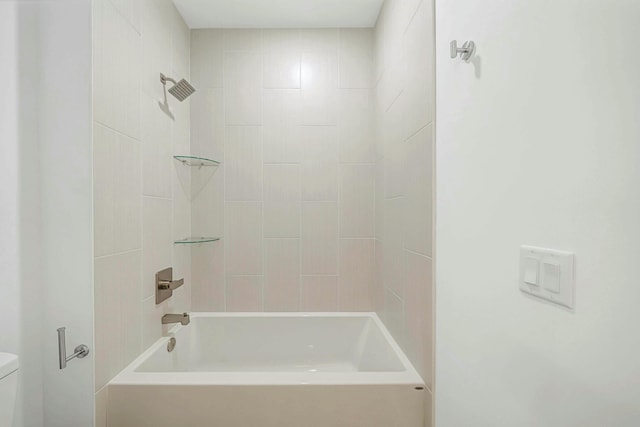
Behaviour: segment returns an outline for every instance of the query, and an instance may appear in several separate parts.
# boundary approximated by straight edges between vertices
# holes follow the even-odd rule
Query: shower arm
[[[165,76],[163,73],[160,73],[160,80],[162,83],[162,84],[166,86],[166,82],[168,81],[173,83],[175,85],[177,84],[176,80],[173,79],[173,78]]]

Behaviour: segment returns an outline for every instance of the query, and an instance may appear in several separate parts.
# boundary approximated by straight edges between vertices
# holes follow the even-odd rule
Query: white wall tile
[[[137,357],[142,352],[142,330],[141,295],[140,288],[142,268],[142,255],[141,251],[136,251],[114,256],[121,259],[117,262],[117,282],[119,286],[119,302],[120,306],[118,311],[121,317],[121,323],[119,333],[119,348],[121,352],[121,363],[119,368],[122,369]]]
[[[225,185],[226,201],[262,201],[262,128],[255,126],[228,126],[226,130],[225,147]]]
[[[141,199],[140,195],[141,183],[140,158],[140,143],[124,136],[118,134],[117,151],[117,156],[114,160],[115,195],[114,216],[115,220],[114,233],[116,241],[115,249],[117,252],[141,248],[141,225],[140,221],[141,207]]]
[[[213,173],[209,174],[202,170],[196,171],[194,169],[192,176],[201,175],[199,178],[204,178],[202,182],[194,180],[194,185],[200,187],[194,195],[191,201],[191,206],[192,210],[190,219],[192,234],[194,236],[199,236],[220,237],[224,236],[224,166],[221,165],[216,168],[211,168]]]
[[[402,264],[403,260],[402,256],[403,246],[403,220],[406,207],[406,200],[402,197],[391,199],[385,199],[384,224],[384,262],[384,272],[383,273],[385,288],[392,290],[399,297],[403,298],[403,285],[404,285]]]
[[[258,53],[240,51],[242,52],[226,52],[224,57],[225,105],[225,119],[227,125],[262,125],[262,92],[263,88],[262,75],[262,56]]]
[[[373,82],[377,83],[380,79],[384,70],[385,57],[384,42],[384,25],[385,9],[384,4],[379,14],[374,30],[373,38],[374,70],[374,77]]]
[[[375,305],[393,336],[401,345],[427,383],[431,386],[431,348],[433,335],[431,291],[432,281],[432,264],[433,174],[433,130],[432,125],[435,99],[434,90],[434,75],[433,4],[416,0],[389,0],[384,3],[374,31],[374,58],[375,64],[374,113],[376,144],[375,251],[377,272],[374,285]],[[430,422],[431,416],[429,408],[426,419]],[[429,397],[427,408],[432,405]]]
[[[372,293],[375,270],[375,243],[374,239],[341,239],[340,244],[338,289],[339,311],[373,311],[374,306]]]
[[[192,265],[192,309],[195,311],[225,311],[225,272],[224,241],[217,241],[219,242],[207,243],[195,246],[191,249]]]
[[[171,180],[172,174],[168,173],[173,167],[171,132],[171,119],[155,100],[145,95],[142,104],[143,129],[142,133],[143,177],[143,195],[170,198],[172,189]]]
[[[146,349],[156,341],[161,338],[163,332],[163,328],[161,321],[162,316],[167,312],[168,302],[166,301],[157,306],[155,303],[155,295],[146,299],[141,302],[142,320],[142,345],[143,349]]]
[[[103,257],[95,260],[94,267],[94,294],[95,346],[94,350],[95,364],[95,377],[96,391],[101,389],[117,373],[120,364],[119,357],[119,341],[118,336],[121,326],[121,319],[119,313],[119,284],[116,277],[117,269],[113,257]],[[112,313],[117,313],[116,317]]]
[[[301,59],[301,123],[304,125],[335,125],[337,120],[336,113],[336,109],[338,101],[337,78],[337,57],[322,51],[320,52],[303,52]]]
[[[293,89],[266,89],[263,98],[264,106],[263,110],[264,114],[263,126],[264,138],[264,163],[297,163],[301,162],[303,152],[300,137],[300,131],[301,95],[299,90]]]
[[[302,125],[335,125],[337,118],[335,112],[337,104],[338,70],[338,59],[334,44],[326,40],[322,42],[314,41],[310,42],[303,31],[302,40],[301,73],[302,105],[301,114]]]
[[[115,225],[114,210],[116,193],[114,176],[117,151],[117,134],[101,125],[94,125],[94,160],[93,164],[94,182],[94,249],[96,257],[115,252],[114,229]]]
[[[375,232],[375,237],[382,239],[384,238],[384,206],[385,202],[384,195],[384,171],[385,171],[383,163],[380,161],[376,163],[375,178]]]
[[[171,44],[172,48],[171,55],[171,70],[178,80],[184,78],[189,80],[190,70],[190,30],[173,3],[171,6]]]
[[[362,238],[366,237],[373,238],[375,231],[375,219],[374,215],[375,201],[375,165],[343,165],[340,166],[341,171],[340,212],[340,219],[341,237],[358,237]]]
[[[263,235],[262,202],[225,202],[225,243],[226,275],[262,275],[262,243]]]
[[[264,88],[300,88],[301,58],[301,50],[298,30],[289,30],[272,29],[268,30],[263,30],[264,56]]]
[[[404,307],[405,317],[405,346],[407,355],[430,389],[432,386],[433,340],[431,332],[433,328],[433,306],[432,259],[404,250],[405,287]]]
[[[402,49],[406,66],[405,71],[405,86],[412,89],[405,92],[407,102],[403,122],[403,139],[408,138],[425,126],[434,121],[435,94],[434,45],[434,34],[432,30],[433,20],[432,6],[429,2],[421,4],[410,23],[403,37]]]
[[[373,29],[340,29],[339,36],[339,61],[340,65],[339,80],[339,87],[344,88],[370,88],[372,84],[373,70]]]
[[[108,394],[108,387],[104,387],[96,393],[95,398],[95,427],[107,427],[107,416]]]
[[[374,309],[382,319],[385,307],[384,306],[385,291],[384,280],[384,245],[382,241],[378,239],[375,239],[375,279],[373,285],[372,283],[373,289]]]
[[[171,77],[171,26],[173,7],[172,3],[162,0],[142,0],[141,23],[141,38],[142,42],[141,61],[141,73],[142,89],[145,94],[155,100],[162,101],[165,95],[164,88],[160,81],[160,72]]]
[[[95,134],[94,149],[94,182],[95,196],[94,211],[95,255],[99,256],[116,253],[141,247],[141,189],[140,146],[139,142],[116,133],[100,125],[95,125],[94,130]]]
[[[333,55],[337,55],[338,47],[338,29],[300,29],[300,40],[301,50],[304,52],[324,52]]]
[[[264,165],[264,199],[270,201],[299,201],[301,196],[300,183],[300,169],[299,165],[291,164],[273,164],[269,165]]]
[[[264,300],[264,311],[298,311],[300,307],[300,239],[264,239],[264,246],[265,265]]]
[[[136,139],[140,139],[140,76],[139,71],[141,43],[140,35],[121,13],[108,0],[95,5],[100,8],[100,35],[97,41],[100,45],[100,49],[94,55],[96,66],[101,71],[95,75],[95,121]]]
[[[108,0],[112,3],[119,12],[129,23],[136,31],[140,32],[140,24],[141,26],[140,18],[141,0]]]
[[[433,237],[432,228],[434,205],[433,207],[433,192],[431,184],[433,173],[433,130],[431,126],[427,126],[406,142],[408,153],[405,160],[407,178],[406,183],[406,189],[407,203],[404,218],[404,244],[405,248],[428,256],[432,256]]]
[[[385,306],[383,319],[389,331],[400,346],[404,348],[404,304],[402,299],[391,291],[386,288],[384,302]]]
[[[262,52],[263,46],[262,34],[264,30],[258,29],[224,29],[224,47],[225,51],[249,51]]]
[[[373,97],[370,89],[341,89],[339,92],[339,146],[340,162],[345,163],[374,163],[376,158],[374,139],[373,114]]]
[[[236,312],[257,312],[262,311],[262,276],[231,276],[227,278],[227,311]]]
[[[194,86],[198,91],[210,88],[223,88],[223,82],[224,35],[224,30],[216,29],[193,29],[191,33],[191,78]],[[191,123],[196,123],[200,120],[196,120]]]
[[[199,88],[190,98],[191,108],[191,152],[193,156],[209,158],[219,161],[224,161],[224,148],[225,136],[224,113],[224,94],[222,88],[202,89]]]
[[[173,121],[171,129],[171,136],[173,155],[184,155],[190,153],[190,109],[190,102],[192,99],[188,102],[174,102],[171,106],[171,112],[173,115]]]
[[[330,312],[338,310],[337,297],[337,276],[302,276],[301,281],[301,311],[318,312]]]
[[[97,258],[95,262],[95,271],[96,353],[96,391],[102,387],[142,351],[142,317],[140,301],[140,286],[142,266],[141,251],[138,250],[105,257]]]
[[[338,158],[337,131],[335,127],[317,126],[302,126],[301,131],[301,144],[303,148],[303,159],[301,167],[302,199],[309,201],[331,201],[339,199],[339,184],[338,180],[339,172]]]
[[[191,200],[192,182],[191,175],[192,169],[183,165],[177,161],[173,161],[174,168],[172,172],[173,177],[172,181],[173,193],[172,206],[173,204],[172,240],[181,240],[192,234],[191,217]]]
[[[155,295],[155,274],[159,271],[172,266],[172,253],[173,249],[172,228],[172,201],[169,199],[164,199],[149,197],[143,197],[143,283],[141,296],[144,299]]]
[[[301,270],[303,275],[316,275],[321,274],[334,275],[338,273],[337,263],[338,245],[338,202],[302,202],[302,229],[301,242],[302,258]]]
[[[264,237],[269,238],[291,238],[300,237],[300,219],[301,205],[300,201],[264,201]]]
[[[225,255],[218,273],[226,278],[226,307],[210,301],[209,294],[219,292],[221,288],[205,278],[211,275],[211,255],[193,255],[194,307],[236,310],[247,300],[255,300],[258,278],[264,282],[264,309],[301,310],[300,277],[317,276],[330,292],[324,294],[314,306],[307,297],[306,306],[315,309],[338,310],[338,265],[341,214],[344,221],[344,235],[371,238],[375,235],[375,171],[373,167],[376,159],[371,86],[373,32],[369,30],[346,31],[341,43],[338,29],[274,30],[199,30],[192,33],[191,50],[194,81],[217,89],[197,92],[192,99],[192,152],[211,153],[220,160],[224,154],[224,165],[212,176],[191,175],[193,233],[203,230],[224,234]],[[363,279],[346,294],[349,306],[372,306],[373,282],[365,285]],[[297,257],[298,271],[284,270],[285,260]],[[227,125],[225,138],[213,136],[221,120]],[[225,193],[225,214],[222,220],[216,213],[221,202],[221,193]],[[261,132],[261,144],[246,134]],[[223,138],[225,148],[212,147]],[[317,290],[312,279],[306,290]],[[344,85],[356,89],[339,89],[341,78]],[[355,301],[363,294],[369,301]],[[214,99],[221,90],[223,97]],[[232,288],[231,279],[239,286]],[[235,296],[229,301],[232,290]]]
[[[384,198],[392,198],[406,195],[407,186],[408,184],[407,169],[406,165],[409,147],[406,143],[400,142],[389,146],[382,162],[384,169]]]
[[[301,201],[300,178],[300,169],[299,165],[272,164],[274,165],[264,165],[264,237],[300,237],[300,217]]]

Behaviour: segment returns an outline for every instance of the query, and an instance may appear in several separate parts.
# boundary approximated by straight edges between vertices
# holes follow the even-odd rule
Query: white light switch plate
[[[573,308],[574,304],[574,254],[570,252],[527,246],[520,246],[520,265],[519,288],[523,292],[568,308]],[[537,267],[538,271],[535,274],[537,285],[531,283],[533,275],[531,269]],[[532,260],[538,260],[537,266]]]

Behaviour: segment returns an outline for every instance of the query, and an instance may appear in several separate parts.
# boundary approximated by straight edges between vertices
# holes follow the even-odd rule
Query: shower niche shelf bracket
[[[216,167],[220,165],[220,162],[215,160],[202,157],[190,156],[173,156],[175,160],[180,161],[183,165],[191,167],[196,167],[199,169],[203,167]]]

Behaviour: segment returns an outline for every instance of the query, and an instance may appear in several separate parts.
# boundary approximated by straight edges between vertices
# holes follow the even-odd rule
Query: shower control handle
[[[82,359],[87,356],[90,352],[89,348],[83,344],[76,346],[73,354],[69,356],[66,355],[66,327],[62,327],[57,329],[58,338],[59,354],[59,369],[61,370],[66,368],[68,362],[76,358]]]
[[[460,54],[460,58],[466,62],[470,62],[469,61],[475,52],[476,49],[474,41],[465,41],[461,48],[459,48],[456,40],[452,40],[450,44],[450,55],[451,59],[455,59]]]
[[[160,271],[156,273],[156,304],[159,304],[169,298],[173,295],[173,291],[185,284],[184,283],[184,279],[173,280],[173,268],[169,267]]]
[[[180,280],[172,281],[162,281],[162,280],[158,282],[158,289],[163,290],[174,290],[178,288],[184,284],[184,279],[178,279]]]

